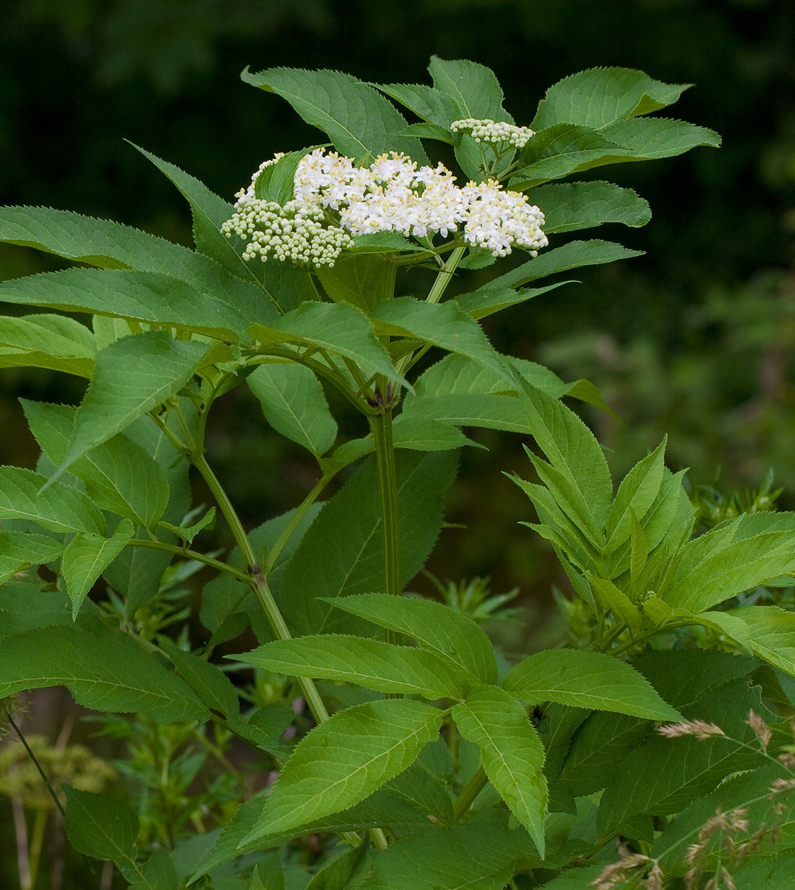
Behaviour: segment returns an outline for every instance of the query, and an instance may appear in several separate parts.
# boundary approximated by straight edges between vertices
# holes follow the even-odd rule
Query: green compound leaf
[[[560,649],[540,652],[528,657],[509,671],[503,683],[505,689],[529,704],[550,700],[567,705],[614,712],[656,720],[681,720],[679,712],[666,703],[646,679],[629,665],[605,654],[575,650]]]
[[[488,778],[533,839],[542,859],[545,854],[544,828],[548,799],[547,783],[542,771],[544,762],[544,748],[522,705],[503,690],[490,686],[480,686],[468,694],[465,702],[454,707],[452,713],[457,726],[463,737],[476,744],[481,750],[482,764]]]
[[[263,814],[250,836],[252,838],[298,828],[312,820],[341,811],[363,800],[382,785],[410,766],[423,746],[437,737],[443,714],[432,706],[417,701],[394,699],[364,703],[341,711],[313,730],[300,742],[279,777],[267,801]]]
[[[515,288],[543,277],[576,268],[610,263],[623,259],[639,256],[644,252],[631,250],[614,243],[594,239],[586,241],[575,241],[546,252],[490,282],[489,289],[502,286]]]
[[[537,131],[561,123],[577,124],[597,129],[603,128],[615,122],[650,113],[675,103],[690,84],[666,84],[652,79],[639,70],[614,67],[589,69],[565,78],[548,89],[544,99],[540,103],[531,127]]]
[[[279,433],[307,449],[318,458],[332,447],[337,435],[337,425],[329,410],[322,386],[312,371],[302,365],[282,363],[261,364],[246,379],[247,384],[259,401],[268,423]]]
[[[472,318],[476,320],[483,318],[509,307],[522,303],[567,284],[580,283],[574,279],[551,284],[541,288],[518,290],[505,287],[493,288],[489,285],[472,292],[455,297],[455,302]]]
[[[79,457],[92,448],[108,440],[180,390],[192,377],[207,352],[207,344],[193,341],[175,341],[166,332],[150,331],[128,337],[109,345],[97,355],[97,364],[94,376],[76,416],[74,434],[67,453],[58,470],[62,472]]]
[[[362,311],[347,303],[305,303],[286,315],[271,328],[258,324],[251,325],[246,331],[265,346],[285,342],[325,350],[334,355],[350,359],[357,363],[365,375],[382,374],[394,381],[405,382],[395,371],[387,352],[376,338],[372,325]]]
[[[503,365],[480,326],[455,303],[431,304],[408,297],[404,297],[380,304],[376,309],[373,318],[377,333],[421,339],[425,343],[433,344],[451,352],[469,357],[488,368],[498,375],[504,374]]]
[[[367,629],[354,627],[321,598],[384,589],[383,534],[376,462],[370,458],[325,505],[317,519],[308,530],[277,583],[274,594],[294,634],[343,631],[363,634]],[[406,584],[421,569],[441,529],[444,495],[455,475],[456,457],[454,452],[419,453],[399,450],[396,454],[396,469],[401,520],[402,584]]]
[[[64,483],[52,483],[42,492],[43,487],[49,483],[47,477],[26,469],[15,467],[0,467],[0,519],[20,519],[32,521],[46,529],[58,533],[89,533],[104,534],[106,525],[103,515],[94,503],[83,493]]]
[[[0,317],[0,368],[25,366],[45,368],[90,378],[93,372],[96,347],[93,335],[84,325],[70,318],[49,314],[33,314],[20,318],[6,316]]]
[[[292,676],[352,683],[374,691],[420,695],[428,699],[459,698],[464,694],[460,674],[447,661],[433,652],[394,645],[374,640],[344,635],[323,635],[269,643],[244,655],[230,657],[266,670]]]
[[[124,434],[119,434],[93,449],[70,465],[70,472],[85,482],[88,495],[100,509],[109,510],[146,528],[153,529],[167,508],[170,495],[170,489],[165,473],[158,463],[137,443]],[[48,459],[57,466],[65,459],[74,430],[78,408],[20,400],[31,431]]]
[[[65,543],[46,536],[27,533],[7,531],[0,531],[0,585],[5,582],[18,572],[28,567],[41,565],[54,560],[64,551]]]
[[[639,227],[648,223],[652,216],[648,202],[638,196],[632,189],[620,187],[609,182],[589,182],[552,184],[538,187],[532,192],[532,202],[542,210],[545,217],[544,232],[548,234],[574,231],[593,227],[612,222],[620,223],[633,227]]]
[[[93,585],[134,535],[134,525],[129,519],[123,519],[118,525],[113,535],[109,539],[93,533],[85,533],[76,535],[66,548],[62,558],[62,571],[72,606],[73,619],[77,614],[83,601]]]
[[[144,652],[122,631],[87,632],[73,625],[46,627],[5,638],[3,644],[3,659],[0,665],[0,698],[28,689],[65,685],[70,690],[76,702],[92,709],[122,713],[141,712],[161,723],[207,719],[207,711],[186,683],[164,668],[159,660]],[[98,671],[98,665],[102,665],[101,676]]]
[[[252,75],[247,69],[240,75],[244,81],[263,90],[276,93],[289,102],[297,113],[308,123],[326,132],[340,153],[356,159],[372,159],[388,151],[404,152],[420,163],[427,163],[427,158],[418,139],[397,135],[406,127],[406,121],[394,106],[369,85],[348,74],[327,70],[314,71],[286,68],[271,68]]]
[[[481,628],[472,620],[439,603],[414,597],[401,597],[380,593],[367,593],[342,597],[331,601],[335,607],[390,630],[404,634],[441,657],[456,670],[460,677],[471,683],[494,683],[497,673],[497,665],[491,643]]]
[[[134,811],[119,801],[106,795],[78,790],[67,785],[63,787],[67,797],[65,828],[71,845],[80,852],[98,859],[112,861],[122,866],[133,865],[135,858],[135,843],[139,829],[139,820]]]

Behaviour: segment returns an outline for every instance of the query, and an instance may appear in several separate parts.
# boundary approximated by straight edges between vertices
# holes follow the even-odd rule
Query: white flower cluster
[[[252,178],[252,186],[238,194],[235,214],[221,229],[229,238],[233,232],[250,241],[243,256],[247,259],[259,254],[265,259],[270,255],[302,264],[333,264],[340,251],[355,244],[351,236],[393,231],[409,237],[427,237],[439,233],[444,237],[460,229],[467,244],[486,249],[498,257],[509,254],[514,244],[534,253],[549,242],[541,229],[545,220],[539,208],[528,204],[526,195],[504,191],[496,180],[456,187],[453,174],[441,164],[421,167],[403,154],[380,155],[369,167],[357,167],[352,159],[317,148],[300,161],[294,179],[295,199],[283,206],[257,199],[254,192],[256,180],[264,168],[279,158],[264,163]]]
[[[498,122],[488,119],[479,120],[471,118],[454,121],[449,128],[454,132],[468,132],[476,142],[494,145],[506,145],[511,148],[521,149],[535,133],[530,128],[517,126],[506,122]]]

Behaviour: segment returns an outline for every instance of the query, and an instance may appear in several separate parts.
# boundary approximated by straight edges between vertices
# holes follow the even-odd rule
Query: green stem
[[[459,822],[466,813],[471,805],[485,786],[488,780],[482,765],[474,774],[462,790],[459,796],[455,801],[453,805],[453,817],[455,822]]]
[[[449,257],[442,265],[438,273],[435,281],[427,298],[426,302],[431,303],[438,303],[443,295],[452,278],[454,273],[464,254],[467,248],[466,245],[455,248],[452,252]]]
[[[267,577],[272,571],[279,555],[297,527],[323,490],[334,477],[339,470],[334,470],[323,475],[296,510],[291,519],[279,536],[268,554],[262,566],[262,572]]]
[[[248,581],[258,598],[276,638],[285,641],[291,639],[291,635],[282,615],[273,597],[253,549],[236,512],[224,489],[203,455],[199,454],[192,457],[194,464],[204,478],[229,526],[235,541],[240,550],[249,574]],[[326,722],[329,716],[313,681],[306,678],[297,678],[303,694],[312,713],[318,723]]]
[[[401,575],[401,547],[399,505],[392,430],[392,407],[387,405],[381,413],[370,418],[371,431],[374,439],[381,498],[381,514],[384,542],[384,559],[385,589],[388,594],[398,595],[402,592]],[[400,643],[400,635],[392,631],[387,631],[387,642]]]
[[[193,550],[159,541],[150,541],[143,539],[132,539],[128,542],[128,546],[162,550],[192,560],[197,561],[223,572],[245,583],[250,583],[250,578],[228,564]]]

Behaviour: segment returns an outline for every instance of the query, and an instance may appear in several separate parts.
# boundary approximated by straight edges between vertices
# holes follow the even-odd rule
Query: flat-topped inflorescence
[[[302,265],[332,265],[341,251],[354,246],[354,237],[381,232],[396,232],[406,237],[425,238],[441,235],[444,239],[459,231],[466,245],[486,249],[496,256],[505,256],[517,245],[534,255],[549,242],[542,230],[544,216],[538,208],[529,204],[525,194],[504,191],[499,181],[470,182],[462,188],[456,185],[454,174],[443,165],[419,167],[410,157],[395,152],[379,156],[369,167],[358,167],[352,159],[321,148],[306,154],[299,163],[294,178],[295,198],[284,205],[256,198],[256,183],[263,170],[278,161],[282,154],[261,165],[248,188],[239,192],[235,213],[221,228],[228,237],[235,233],[250,242],[244,253],[245,260],[260,255],[264,261],[270,256]]]

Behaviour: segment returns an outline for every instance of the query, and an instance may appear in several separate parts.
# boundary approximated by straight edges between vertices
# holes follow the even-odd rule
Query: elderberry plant
[[[624,68],[591,69],[550,87],[528,127],[513,123],[494,73],[476,63],[431,59],[432,85],[368,84],[342,73],[279,68],[242,76],[247,83],[282,97],[329,141],[264,161],[233,206],[186,172],[141,150],[183,193],[193,213],[194,250],[115,223],[48,208],[11,207],[0,210],[0,240],[56,253],[82,266],[0,283],[0,302],[91,315],[91,324],[50,311],[0,317],[0,367],[41,366],[89,380],[79,407],[22,401],[42,454],[36,471],[0,467],[0,697],[43,686],[66,685],[79,705],[149,725],[176,724],[196,741],[209,738],[242,740],[260,760],[250,771],[250,794],[225,828],[157,831],[163,843],[146,845],[139,815],[119,797],[66,788],[66,828],[71,845],[88,856],[111,861],[135,888],[217,887],[226,890],[487,890],[541,886],[563,890],[606,879],[658,882],[687,872],[685,848],[664,842],[705,794],[715,803],[731,776],[766,767],[756,792],[765,796],[790,735],[778,732],[774,717],[791,715],[795,698],[795,615],[777,606],[737,605],[737,595],[760,584],[788,585],[795,568],[795,516],[778,512],[742,513],[693,538],[694,513],[679,474],[664,467],[664,442],[614,486],[603,451],[562,396],[602,404],[586,380],[568,384],[540,365],[496,352],[478,321],[570,283],[546,277],[639,255],[613,242],[562,236],[611,222],[640,227],[650,220],[648,204],[630,189],[592,178],[560,181],[607,164],[653,160],[720,143],[711,130],[657,115],[685,90]],[[531,528],[550,543],[569,579],[568,602],[577,618],[577,645],[539,652],[507,667],[480,626],[459,607],[402,593],[423,566],[443,525],[443,500],[469,427],[487,427],[526,437],[529,479],[516,478],[536,512]],[[214,402],[239,385],[248,387],[262,407],[264,426],[305,448],[317,462],[318,481],[297,507],[248,531],[204,452]],[[146,627],[170,573],[186,577],[200,565],[217,573],[201,590],[202,641]],[[342,441],[326,395],[335,389],[361,416],[359,434]],[[217,519],[226,522],[237,545],[230,554],[206,553],[200,535]],[[518,251],[527,257],[467,291],[467,270],[484,270]],[[707,746],[690,733],[655,733],[658,722],[722,728]],[[200,473],[215,502],[208,510],[192,507],[188,470]],[[425,299],[403,295],[417,266],[435,273]],[[781,830],[764,856],[793,857],[790,835]],[[761,753],[748,714],[774,726]],[[690,628],[714,630],[708,650]],[[323,492],[344,471],[347,481],[330,497]],[[418,374],[418,362],[431,350],[435,362]]]

